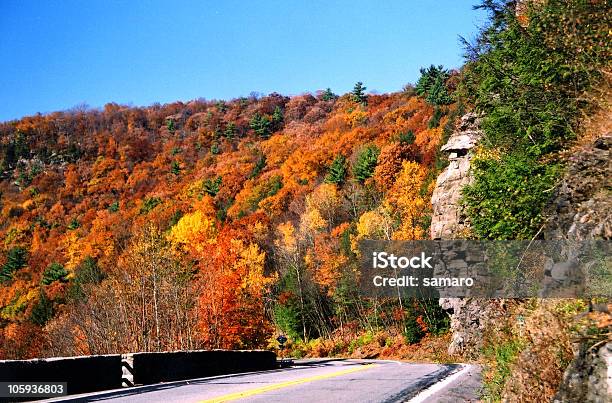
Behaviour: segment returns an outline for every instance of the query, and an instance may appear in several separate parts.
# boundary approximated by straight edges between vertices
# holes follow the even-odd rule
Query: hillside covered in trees
[[[101,110],[78,109],[24,118],[1,125],[2,152],[1,213],[1,288],[2,354],[4,358],[214,347],[232,348],[265,347],[277,330],[304,341],[342,331],[402,322],[404,315],[393,306],[379,308],[359,299],[355,289],[355,242],[361,238],[420,239],[427,236],[428,202],[437,169],[437,151],[445,133],[451,130],[457,107],[446,100],[432,106],[408,86],[404,92],[382,95],[366,95],[360,82],[353,92],[339,97],[328,90],[316,95],[286,97],[276,94],[237,99],[227,102],[201,100],[140,108],[108,104]],[[417,311],[413,319],[424,320]]]
[[[577,172],[598,171],[604,179],[608,168],[576,163],[609,150],[606,141],[580,155],[579,148],[610,132],[610,6],[608,0],[483,1],[479,7],[488,12],[488,21],[474,40],[465,40],[465,65],[455,72],[436,65],[421,69],[419,81],[396,93],[373,95],[359,81],[352,92],[337,96],[331,89],[289,97],[274,93],[229,100],[204,100],[138,107],[110,103],[99,109],[79,108],[0,123],[0,359],[204,348],[274,348],[277,334],[287,334],[293,354],[348,355],[367,345],[390,351],[422,344],[430,350],[427,359],[446,360],[440,353],[448,344],[449,316],[434,299],[384,300],[361,297],[358,288],[358,242],[363,239],[404,240],[428,239],[432,212],[431,199],[437,178],[449,161],[439,152],[466,111],[479,118],[483,138],[470,155],[472,181],[463,189],[461,203],[471,227],[455,238],[504,240],[566,237],[578,201],[561,198],[568,164]],[[542,304],[534,300],[503,302],[502,316],[482,335],[483,347],[465,356],[487,361],[485,381],[491,401],[509,393],[535,400],[552,397],[572,356],[570,319],[587,308],[586,302],[576,300]],[[589,217],[609,217],[609,186],[600,179],[579,197],[597,197],[581,224],[589,223]],[[608,318],[588,328],[589,346],[609,340]],[[507,384],[511,369],[540,383],[531,388]],[[515,328],[519,316],[538,329],[536,337]],[[611,239],[609,228],[600,226],[583,237]],[[563,213],[569,224],[555,218]]]

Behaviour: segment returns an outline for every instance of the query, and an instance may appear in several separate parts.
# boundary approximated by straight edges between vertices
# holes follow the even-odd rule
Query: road
[[[475,385],[480,381],[468,373],[474,368],[455,365],[421,364],[376,360],[362,360],[297,360],[292,367],[276,370],[224,376],[130,388],[114,391],[69,397],[63,401],[143,402],[166,402],[213,403],[230,401],[251,402],[347,402],[353,403],[366,402],[394,402],[407,401],[415,397],[421,402],[447,401],[452,402],[475,400],[475,392],[468,381]]]

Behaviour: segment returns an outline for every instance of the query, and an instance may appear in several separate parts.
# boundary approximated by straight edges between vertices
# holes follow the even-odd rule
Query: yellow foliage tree
[[[174,246],[198,252],[202,252],[210,244],[214,242],[216,234],[215,221],[198,210],[194,212],[184,215],[172,229],[169,235],[170,240]]]
[[[422,239],[424,235],[424,229],[419,225],[419,221],[426,211],[427,205],[424,198],[421,194],[421,189],[426,178],[426,171],[420,164],[410,161],[406,161],[402,163],[402,169],[399,173],[393,186],[387,195],[387,201],[400,218],[400,223],[399,227],[393,234],[393,239],[404,240]]]

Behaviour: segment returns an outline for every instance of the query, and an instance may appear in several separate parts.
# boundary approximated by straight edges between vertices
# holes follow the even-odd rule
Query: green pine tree
[[[229,122],[226,126],[224,131],[223,133],[225,137],[229,139],[233,139],[235,137],[236,133],[236,126],[234,122]]]
[[[55,281],[66,282],[68,273],[62,265],[58,263],[53,263],[47,267],[44,272],[41,282],[44,285],[49,285]]]
[[[181,171],[180,163],[177,161],[173,161],[171,165],[171,173],[175,175],[179,175]]]
[[[329,87],[323,92],[322,97],[322,99],[325,101],[329,101],[338,98],[338,96],[332,92],[332,91]]]
[[[373,176],[374,170],[377,164],[377,161],[380,151],[376,146],[372,145],[366,147],[358,154],[357,159],[353,168],[353,175],[358,181],[363,183],[365,180]]]
[[[346,165],[346,160],[344,156],[338,155],[333,161],[328,170],[328,172],[324,180],[326,184],[327,183],[331,183],[335,184],[340,185],[344,182],[346,175],[347,168]]]
[[[257,177],[266,166],[266,159],[265,155],[261,155],[259,159],[257,161],[252,171],[247,178],[251,179]]]
[[[258,136],[263,137],[268,137],[271,133],[272,127],[272,123],[269,117],[262,115],[258,112],[253,115],[250,121],[250,127]]]
[[[27,251],[25,248],[17,246],[10,249],[7,254],[7,258],[6,262],[0,269],[0,283],[11,280],[15,272],[20,269],[26,266],[27,262]]]
[[[40,326],[44,326],[53,315],[53,304],[48,298],[43,290],[41,289],[39,294],[39,298],[35,305],[34,305],[30,315],[31,322],[35,324]]]
[[[204,192],[213,197],[219,192],[222,182],[222,177],[218,177],[213,180],[211,179],[206,179],[203,184],[203,188]]]
[[[414,131],[410,130],[404,133],[400,133],[398,139],[400,143],[409,145],[414,143],[416,137],[415,136]]]
[[[281,129],[284,121],[284,116],[283,112],[279,106],[276,106],[272,116],[272,127],[274,131],[277,131]]]
[[[420,71],[421,75],[415,87],[415,92],[420,96],[425,97],[426,102],[432,105],[443,105],[450,104],[452,100],[445,85],[445,83],[449,76],[449,72],[441,65],[438,66],[432,65],[426,69],[421,67]]]
[[[172,134],[175,130],[175,125],[173,120],[171,119],[170,118],[167,122],[167,128]]]
[[[364,86],[362,82],[357,82],[354,87],[353,91],[351,93],[352,100],[363,105],[367,105],[367,96],[364,91],[368,88]]]
[[[86,291],[85,286],[92,284],[99,284],[106,277],[97,264],[97,263],[92,257],[87,256],[76,269],[74,277],[71,281],[71,285],[68,291],[68,297],[72,300],[83,300],[86,296]]]

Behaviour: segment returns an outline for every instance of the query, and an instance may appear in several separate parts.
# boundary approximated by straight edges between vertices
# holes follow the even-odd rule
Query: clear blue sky
[[[374,0],[326,1],[320,0],[287,1],[223,0],[214,1],[60,0],[0,0],[0,121],[17,118],[21,116],[67,109],[82,103],[98,108],[109,102],[139,105],[189,100],[201,97],[209,99],[230,99],[256,91],[266,94],[274,91],[289,95],[331,87],[337,93],[348,92],[356,81],[363,81],[369,90],[381,92],[398,91],[404,84],[417,80],[419,67],[433,63],[455,68],[462,64],[458,35],[471,37],[484,17],[471,7],[477,0]]]

